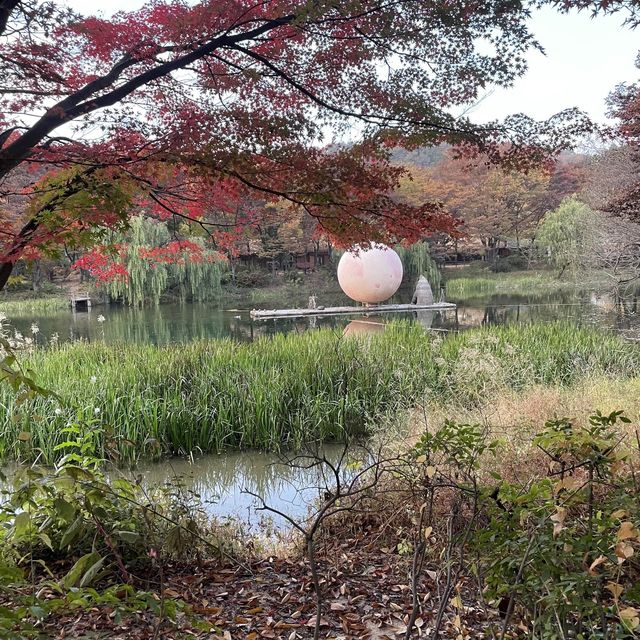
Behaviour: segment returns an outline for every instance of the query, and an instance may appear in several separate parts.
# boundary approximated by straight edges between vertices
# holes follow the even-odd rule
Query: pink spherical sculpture
[[[403,272],[402,263],[397,253],[385,245],[372,243],[371,248],[354,250],[345,252],[339,262],[337,272],[339,284],[346,295],[356,301],[369,304],[381,303],[394,295],[402,282]]]

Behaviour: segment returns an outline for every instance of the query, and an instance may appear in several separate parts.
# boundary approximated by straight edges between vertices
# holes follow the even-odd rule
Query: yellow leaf
[[[432,466],[427,466],[426,470],[426,474],[429,479],[433,478],[436,473],[436,468]]]
[[[426,528],[424,532],[425,538],[426,539],[428,539],[430,536],[433,530],[434,529],[430,526]]]
[[[623,460],[615,460],[610,466],[610,471],[612,475],[616,475],[620,473],[625,467],[625,461]]]
[[[624,509],[621,509],[614,511],[611,515],[612,518],[614,518],[618,519],[623,517],[626,515],[626,511]]]
[[[553,531],[553,537],[557,536],[564,527],[564,521],[566,517],[566,509],[562,507],[557,507],[556,513],[551,516],[550,519],[554,524]]]
[[[568,476],[563,479],[557,482],[554,486],[554,493],[557,494],[563,489],[571,491],[579,487],[582,483],[581,479],[575,476]]]
[[[421,455],[416,458],[416,461],[418,464],[422,464],[426,462],[427,458],[427,456],[425,455]]]

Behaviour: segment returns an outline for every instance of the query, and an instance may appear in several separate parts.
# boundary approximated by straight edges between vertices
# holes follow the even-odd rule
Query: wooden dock
[[[88,293],[83,294],[76,294],[70,297],[70,305],[74,311],[89,311],[91,308],[91,299]]]
[[[456,309],[456,304],[443,302],[426,305],[408,304],[376,305],[353,307],[346,306],[340,307],[327,307],[288,309],[258,310],[254,309],[249,313],[252,319],[292,318],[309,316],[356,315],[375,313],[404,312],[427,310],[439,311]]]

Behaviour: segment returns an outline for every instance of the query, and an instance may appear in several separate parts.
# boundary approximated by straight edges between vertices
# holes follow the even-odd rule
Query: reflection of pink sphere
[[[337,272],[339,284],[346,295],[355,301],[372,304],[382,302],[393,296],[401,284],[403,275],[403,269],[401,261],[397,253],[384,245],[372,243],[371,248],[345,252],[339,262]]]

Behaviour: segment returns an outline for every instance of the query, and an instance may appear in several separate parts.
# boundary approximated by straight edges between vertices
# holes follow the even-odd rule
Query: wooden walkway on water
[[[427,305],[409,304],[374,305],[351,307],[353,306],[331,307],[303,308],[291,309],[253,310],[249,313],[252,319],[259,319],[289,318],[311,316],[350,315],[358,315],[374,313],[405,312],[428,310],[439,311],[456,309],[456,303],[440,302]]]

